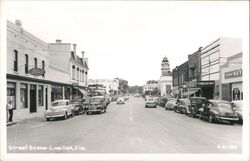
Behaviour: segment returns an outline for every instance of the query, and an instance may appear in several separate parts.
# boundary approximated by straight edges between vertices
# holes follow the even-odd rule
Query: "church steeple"
[[[172,75],[172,74],[170,70],[168,58],[165,56],[162,61],[161,66],[162,66],[161,70],[162,72],[162,76],[167,76]]]

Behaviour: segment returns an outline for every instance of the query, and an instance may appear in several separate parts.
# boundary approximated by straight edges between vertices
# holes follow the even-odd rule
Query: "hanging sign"
[[[29,73],[32,75],[37,76],[44,75],[45,74],[45,70],[44,70],[40,68],[33,68],[29,70]]]

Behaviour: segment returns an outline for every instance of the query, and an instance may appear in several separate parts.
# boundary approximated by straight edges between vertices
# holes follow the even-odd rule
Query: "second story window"
[[[75,66],[73,64],[72,69],[72,80],[75,80]]]
[[[34,67],[37,68],[37,58],[34,58]]]
[[[77,68],[77,81],[79,81],[79,68]]]
[[[82,70],[82,81],[83,83],[85,78],[84,77],[84,70]]]
[[[45,61],[42,61],[42,69],[45,70]],[[45,75],[46,74],[43,74],[43,78]]]
[[[29,67],[28,69],[29,63],[29,59],[28,54],[25,54],[25,74],[28,74]]]
[[[14,50],[14,71],[18,71],[18,51],[16,50]]]

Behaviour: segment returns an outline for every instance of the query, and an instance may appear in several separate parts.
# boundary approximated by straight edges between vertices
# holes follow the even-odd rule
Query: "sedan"
[[[231,102],[234,110],[237,115],[239,119],[239,123],[242,124],[243,122],[242,112],[243,102],[242,100],[237,100],[239,101],[233,101]]]
[[[56,100],[58,101],[54,101],[51,103],[51,107],[47,110],[45,112],[45,117],[48,122],[50,119],[51,118],[56,118],[61,117],[66,120],[70,114],[72,118],[74,115],[74,107],[70,102],[69,100]]]
[[[145,107],[152,107],[156,108],[156,98],[147,98],[145,105]]]
[[[177,106],[177,99],[175,98],[170,98],[165,105],[165,109],[168,110],[174,110]]]

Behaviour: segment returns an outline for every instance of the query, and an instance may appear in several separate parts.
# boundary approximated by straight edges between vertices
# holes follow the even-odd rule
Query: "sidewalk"
[[[13,122],[7,122],[6,125],[9,126],[17,124],[22,121],[25,120],[37,117],[44,117],[44,110],[41,110],[37,112],[31,113],[29,113],[27,109],[21,109],[17,110],[14,110],[13,115]]]

